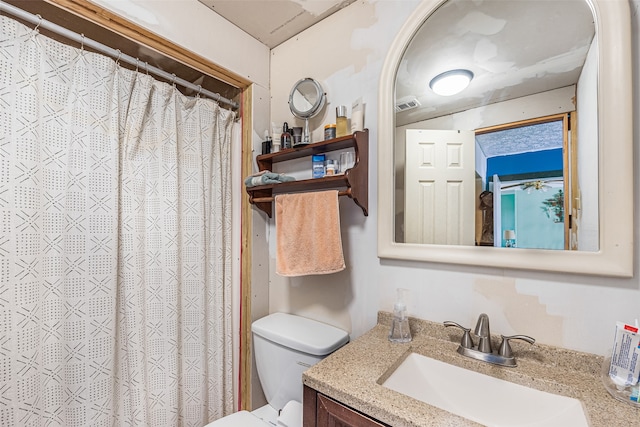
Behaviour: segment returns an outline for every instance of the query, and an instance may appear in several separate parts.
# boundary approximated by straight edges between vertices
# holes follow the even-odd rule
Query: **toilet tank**
[[[348,333],[336,327],[306,318],[290,314],[280,313],[273,313],[252,323],[255,355],[258,375],[266,398],[269,404],[279,412],[290,400],[302,401],[302,373],[325,357],[345,344],[349,341]]]

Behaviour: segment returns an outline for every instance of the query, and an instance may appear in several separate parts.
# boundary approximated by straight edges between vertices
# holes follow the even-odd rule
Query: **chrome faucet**
[[[517,366],[509,341],[513,339],[518,339],[526,341],[532,344],[536,343],[534,339],[525,335],[519,335],[507,336],[501,335],[502,341],[497,352],[493,351],[492,347],[489,323],[489,318],[487,314],[481,313],[476,324],[474,333],[478,338],[478,344],[476,347],[470,333],[471,330],[451,321],[444,321],[444,327],[454,326],[463,330],[463,335],[460,346],[458,347],[457,352],[462,355],[486,362],[503,366],[513,367]]]
[[[492,347],[491,342],[489,322],[489,318],[487,314],[483,313],[479,317],[476,324],[475,331],[475,335],[479,337],[479,341],[478,345],[477,350],[483,353],[492,353]]]

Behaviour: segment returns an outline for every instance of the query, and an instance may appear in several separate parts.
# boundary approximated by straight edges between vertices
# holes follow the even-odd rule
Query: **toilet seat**
[[[289,401],[281,411],[277,419],[271,420],[267,412],[259,412],[269,407],[275,416],[275,409],[267,405],[256,412],[257,414],[243,410],[227,416],[208,424],[203,427],[272,427],[276,425],[279,427],[302,427],[302,413],[303,409],[302,404],[296,401]],[[268,422],[259,417],[265,417]]]
[[[226,416],[206,425],[205,427],[266,427],[271,425],[266,423],[259,418],[254,415],[250,412],[246,411],[240,411],[233,414]]]

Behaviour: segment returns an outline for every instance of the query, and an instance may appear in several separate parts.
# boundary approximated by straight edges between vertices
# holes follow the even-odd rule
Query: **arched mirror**
[[[545,2],[510,0],[473,2],[468,0],[424,0],[395,39],[384,66],[380,86],[379,127],[379,257],[630,277],[633,271],[632,135],[631,108],[630,17],[626,0],[588,2],[581,0]],[[465,81],[466,86],[458,93],[437,94],[438,78],[454,76]]]
[[[290,93],[289,100],[290,109],[293,115],[297,117],[305,120],[305,124],[302,137],[300,143],[294,145],[304,145],[310,143],[309,119],[318,114],[324,106],[326,101],[326,96],[319,82],[311,78],[305,78],[298,81],[293,87]]]

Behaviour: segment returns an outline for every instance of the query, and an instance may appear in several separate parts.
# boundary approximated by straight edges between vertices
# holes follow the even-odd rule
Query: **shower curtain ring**
[[[172,73],[172,79],[171,81],[174,88],[175,88],[176,84],[176,78],[177,78],[175,73]]]
[[[37,19],[38,17],[38,22],[36,26],[33,31],[35,32],[33,33],[38,33],[39,31],[39,27],[41,26],[43,19],[41,15],[40,14],[36,14]]]
[[[117,48],[117,52],[116,65],[119,66],[120,66],[120,61],[122,53],[119,48],[118,50]]]
[[[139,72],[139,58],[136,58],[136,72]]]
[[[145,66],[147,77],[149,74],[149,67],[148,62],[145,62]]]
[[[198,85],[198,91],[196,97],[199,98],[200,98],[201,92],[202,90],[202,86],[200,85]]]
[[[82,33],[80,34],[81,38],[81,44],[80,49],[82,54],[84,51],[84,45],[85,35]]]

